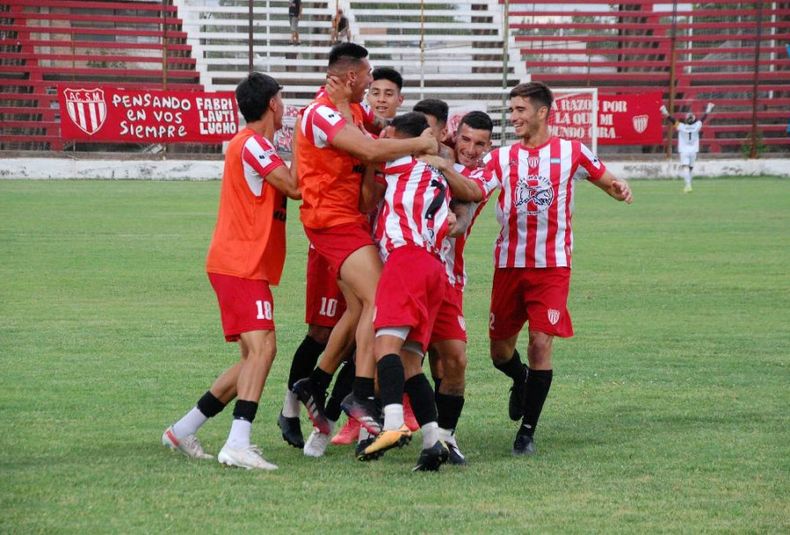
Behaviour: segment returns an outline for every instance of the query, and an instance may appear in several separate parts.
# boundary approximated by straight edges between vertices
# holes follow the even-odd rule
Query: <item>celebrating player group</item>
[[[236,97],[247,126],[228,144],[216,227],[207,258],[208,279],[216,292],[226,341],[239,343],[241,359],[218,377],[193,408],[163,432],[162,444],[191,458],[210,459],[196,436],[200,427],[235,398],[230,434],[217,456],[219,463],[251,469],[277,469],[250,439],[260,397],[276,353],[274,306],[270,286],[279,283],[285,258],[287,197],[301,200],[300,219],[309,242],[306,284],[306,335],[293,356],[278,424],[284,440],[310,457],[322,457],[330,444],[352,444],[356,460],[373,462],[390,449],[407,445],[418,431],[423,445],[413,470],[434,471],[446,463],[466,465],[456,434],[464,404],[467,334],[463,312],[464,246],[476,219],[497,188],[496,217],[502,228],[494,246],[494,272],[489,323],[490,352],[493,365],[512,381],[507,407],[510,419],[520,422],[511,451],[516,456],[535,454],[535,430],[552,382],[552,340],[574,334],[567,306],[573,240],[571,228],[575,175],[581,174],[616,200],[632,203],[629,184],[614,177],[584,144],[551,136],[547,122],[553,99],[550,89],[540,82],[523,83],[510,90],[510,118],[519,142],[491,150],[493,123],[487,114],[477,111],[465,114],[452,138],[447,137],[448,106],[440,100],[426,99],[399,116],[403,79],[391,68],[371,69],[366,49],[353,43],[340,43],[330,50],[326,84],[297,118],[290,170],[271,143],[282,122],[284,107],[276,79],[254,72],[237,86]],[[523,362],[516,345],[524,324],[528,325],[527,363]],[[307,439],[302,435],[299,412],[303,405],[314,428]],[[336,433],[343,411],[349,419]]]

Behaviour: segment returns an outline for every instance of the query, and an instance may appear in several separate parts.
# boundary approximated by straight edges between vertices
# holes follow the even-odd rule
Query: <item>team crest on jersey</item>
[[[632,118],[632,123],[634,128],[636,132],[641,134],[647,129],[649,118],[650,117],[646,114],[642,115],[637,115]]]
[[[556,325],[560,318],[560,311],[556,309],[548,309],[547,314],[548,319],[549,321],[552,325]]]
[[[537,168],[539,166],[540,160],[539,156],[535,155],[530,155],[527,160],[528,166],[531,169]]]
[[[525,207],[526,211],[529,215],[536,215],[547,210],[554,201],[554,190],[550,179],[542,175],[530,175],[525,178],[520,178],[516,188],[515,203],[516,207]]]
[[[66,88],[64,93],[68,116],[76,126],[89,135],[93,135],[101,129],[107,117],[107,107],[103,90],[98,88],[90,89],[70,89]]]

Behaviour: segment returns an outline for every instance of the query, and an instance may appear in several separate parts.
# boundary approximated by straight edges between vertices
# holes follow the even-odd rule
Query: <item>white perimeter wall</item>
[[[145,161],[140,160],[29,158],[7,158],[0,160],[0,179],[134,179],[157,180],[209,180],[222,178],[222,162],[217,160],[167,160]],[[694,177],[735,176],[755,176],[766,175],[790,177],[790,159],[760,159],[754,160],[732,159],[716,159],[712,160],[698,160],[694,170]],[[629,179],[673,178],[679,176],[679,167],[676,160],[668,161],[606,161],[607,167],[618,177]]]

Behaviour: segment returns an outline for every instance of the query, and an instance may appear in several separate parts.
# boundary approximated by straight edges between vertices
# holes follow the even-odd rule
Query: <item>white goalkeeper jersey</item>
[[[678,136],[678,153],[684,153],[693,152],[695,153],[699,151],[699,138],[702,122],[698,120],[691,124],[680,122],[677,124]]]
[[[520,144],[494,149],[484,159],[486,166],[498,180],[502,190],[498,198],[496,214],[501,230],[495,244],[494,259],[496,268],[525,268],[570,267],[573,241],[571,225],[573,206],[574,176],[578,170],[583,169],[591,181],[599,180],[607,169],[588,148],[578,141],[552,137],[544,144],[533,149]]]

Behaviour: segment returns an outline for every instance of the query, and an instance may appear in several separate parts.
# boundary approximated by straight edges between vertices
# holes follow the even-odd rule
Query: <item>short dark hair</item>
[[[270,101],[282,88],[278,82],[270,76],[259,72],[252,72],[243,80],[238,85],[235,91],[236,99],[240,110],[246,122],[253,122],[261,119],[268,109]]]
[[[519,84],[512,89],[510,93],[510,98],[519,97],[530,99],[535,106],[539,107],[545,106],[550,110],[554,99],[551,89],[545,84],[537,81]]]
[[[413,111],[422,113],[433,116],[440,124],[446,124],[448,119],[449,108],[447,103],[438,99],[424,99],[419,102],[413,107]]]
[[[409,112],[404,114],[397,116],[392,120],[391,125],[395,130],[395,131],[408,137],[417,137],[422,134],[423,131],[429,127],[424,114],[419,112]]]
[[[368,52],[367,49],[355,43],[347,42],[343,42],[335,45],[330,49],[328,66],[331,67],[342,61],[358,62],[368,56]]]
[[[458,126],[458,131],[462,125],[466,125],[473,129],[484,130],[491,132],[493,131],[493,121],[487,113],[480,111],[472,111],[463,116]]]
[[[372,74],[373,80],[376,81],[381,79],[385,79],[390,81],[397,86],[399,91],[401,91],[403,86],[403,78],[401,74],[396,70],[390,67],[378,67],[372,70]]]

